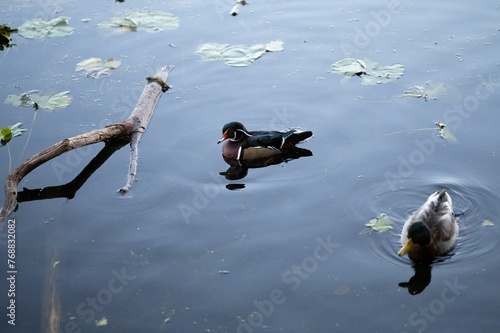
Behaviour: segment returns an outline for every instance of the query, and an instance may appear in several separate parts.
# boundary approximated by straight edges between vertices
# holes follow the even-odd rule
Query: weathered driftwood
[[[4,204],[0,211],[0,228],[9,215],[14,209],[17,203],[17,188],[20,182],[25,176],[38,167],[48,161],[68,151],[100,142],[106,142],[127,136],[131,136],[131,159],[128,177],[126,186],[119,190],[121,194],[129,190],[134,181],[137,167],[137,145],[150,120],[155,106],[162,92],[166,91],[168,87],[166,83],[168,76],[173,67],[167,66],[160,69],[156,76],[147,78],[148,82],[141,95],[136,106],[129,117],[125,120],[119,123],[113,124],[101,129],[96,130],[73,137],[64,139],[31,157],[18,167],[7,177],[4,188],[5,194]]]

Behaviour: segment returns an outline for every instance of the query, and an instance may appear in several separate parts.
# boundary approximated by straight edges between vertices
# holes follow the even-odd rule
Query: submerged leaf
[[[330,70],[344,75],[348,78],[354,76],[360,76],[362,81],[361,83],[365,85],[370,85],[387,83],[395,80],[402,76],[404,72],[404,66],[400,64],[396,64],[394,65],[377,67],[377,63],[367,59],[363,60],[351,58],[345,58],[331,65]]]
[[[371,231],[384,232],[389,230],[393,228],[390,226],[391,222],[390,221],[386,216],[386,215],[382,213],[381,215],[371,220],[367,223],[364,225],[368,227],[360,232],[360,234],[370,233]]]
[[[112,70],[118,68],[121,64],[121,62],[112,58],[109,58],[103,63],[100,58],[89,58],[79,62],[76,66],[75,71],[84,71],[85,76],[93,78],[101,78],[109,76],[112,72]]]
[[[237,67],[249,66],[254,61],[267,52],[279,51],[283,50],[283,41],[275,41],[268,44],[257,44],[249,46],[241,45],[228,46],[227,44],[209,43],[199,45],[195,53],[199,55],[204,61],[223,60],[227,65]]]
[[[67,91],[52,95],[39,95],[37,89],[32,91],[26,92],[20,95],[15,95],[15,94],[7,96],[5,103],[9,103],[15,106],[26,106],[35,107],[51,111],[57,108],[64,108],[70,105],[72,99],[69,95],[69,91]]]
[[[20,35],[26,38],[35,39],[40,39],[46,37],[61,37],[69,35],[75,30],[70,26],[69,27],[68,18],[64,17],[58,17],[50,20],[36,19],[26,22],[19,27],[18,31]]]
[[[152,32],[177,29],[180,24],[179,18],[168,12],[152,11],[136,11],[128,14],[123,17],[116,17],[104,22],[98,24],[98,26],[103,27],[120,28],[129,31],[143,31]]]

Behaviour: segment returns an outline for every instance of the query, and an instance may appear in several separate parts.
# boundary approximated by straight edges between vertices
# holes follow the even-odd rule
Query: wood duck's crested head
[[[218,143],[220,143],[228,139],[234,142],[240,141],[241,140],[245,137],[250,137],[251,135],[247,130],[242,123],[238,122],[231,122],[224,125],[222,131],[222,136]]]

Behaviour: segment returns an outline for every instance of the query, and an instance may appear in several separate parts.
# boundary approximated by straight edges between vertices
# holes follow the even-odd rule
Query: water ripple
[[[400,246],[399,239],[399,234],[405,221],[427,198],[429,194],[442,188],[447,189],[453,201],[453,205],[460,231],[456,246],[447,255],[438,257],[433,266],[438,269],[446,267],[454,267],[488,260],[493,255],[500,256],[493,251],[498,246],[497,227],[483,227],[482,223],[484,219],[489,219],[496,223],[494,219],[498,214],[496,202],[500,199],[493,190],[493,186],[474,180],[461,180],[448,177],[434,177],[436,178],[420,179],[415,182],[415,186],[394,190],[389,189],[383,181],[365,182],[353,190],[346,205],[353,213],[356,219],[366,222],[384,212],[393,223],[393,229],[385,233],[379,234],[375,232],[363,239],[362,255],[395,266],[407,266],[411,262],[407,257],[401,258],[396,255]]]

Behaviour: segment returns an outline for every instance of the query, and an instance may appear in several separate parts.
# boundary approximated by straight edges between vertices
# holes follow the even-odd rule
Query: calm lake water
[[[60,140],[127,118],[148,77],[167,64],[176,66],[167,81],[173,88],[162,96],[140,145],[138,179],[131,192],[122,198],[115,191],[125,183],[129,160],[128,146],[114,153],[85,183],[70,201],[63,198],[22,202],[10,218],[16,220],[16,326],[8,325],[7,226],[0,233],[0,332],[48,332],[46,319],[53,310],[61,332],[480,332],[500,331],[499,173],[499,53],[500,5],[495,1],[364,1],[252,1],[235,17],[229,15],[233,1],[73,1],[4,1],[0,2],[0,23],[15,27],[34,18],[68,17],[74,32],[70,37],[29,40],[13,33],[14,48],[0,52],[0,99],[35,89],[46,95],[69,90],[73,100],[69,108],[49,112],[40,109],[32,127],[33,109],[0,104],[0,128],[20,122],[33,132],[22,156],[28,133],[16,138],[0,150],[0,179],[7,177],[10,157],[13,169],[30,156]],[[230,181],[218,173],[228,170],[217,144],[223,124],[237,119],[250,130],[282,129],[297,126],[314,132],[314,138],[300,145],[314,154],[285,163],[249,170],[245,178]],[[399,236],[404,221],[434,190],[448,188],[461,230],[455,250],[429,267],[413,267],[408,257],[398,258]],[[36,169],[19,186],[34,189],[69,183],[102,148],[102,144],[70,152]],[[198,45],[209,42],[250,45],[282,39],[285,50],[265,54],[248,68],[229,67],[221,61],[204,62],[194,53]],[[121,32],[97,27],[98,23],[134,10],[166,11],[180,17],[180,28],[161,32]],[[362,85],[359,76],[346,81],[340,74],[328,72],[331,64],[348,57],[371,60],[382,66],[403,64],[404,76],[388,84]],[[123,64],[105,79],[92,79],[74,71],[77,63],[90,57],[119,59]],[[368,222],[384,212],[394,226],[389,232],[360,234]],[[442,85],[438,98],[404,98],[403,93],[418,85],[430,89]],[[444,123],[458,141],[454,143],[438,136],[435,121]],[[491,220],[495,226],[482,226],[483,220]],[[97,326],[105,316],[107,326]]]

